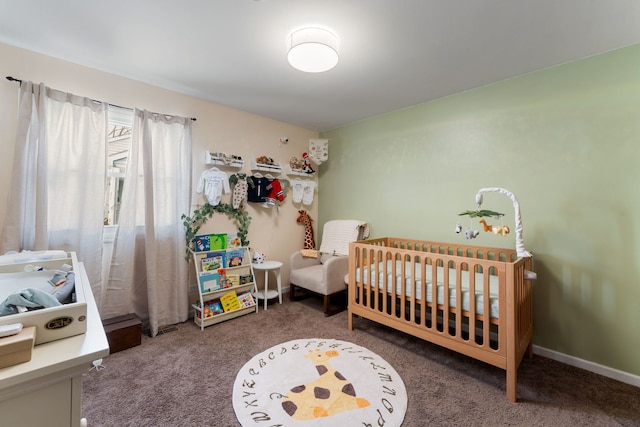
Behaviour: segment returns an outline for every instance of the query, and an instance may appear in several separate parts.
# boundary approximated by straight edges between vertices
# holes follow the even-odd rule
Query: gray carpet
[[[143,335],[142,345],[111,355],[103,360],[104,370],[89,370],[83,380],[83,416],[87,418],[89,427],[108,426],[198,426],[234,427],[238,425],[232,405],[233,382],[239,369],[256,354],[274,345],[294,339],[311,337],[340,339],[363,346],[378,354],[393,366],[404,380],[408,396],[408,406],[403,426],[636,426],[640,425],[640,388],[635,387],[539,356],[524,360],[519,369],[518,404],[506,401],[504,371],[366,320],[356,319],[354,331],[348,331],[346,311],[326,319],[320,309],[319,300],[311,299],[300,302],[290,302],[285,297],[283,305],[271,302],[267,310],[211,326],[202,331],[190,321],[176,326],[177,330],[152,338]]]

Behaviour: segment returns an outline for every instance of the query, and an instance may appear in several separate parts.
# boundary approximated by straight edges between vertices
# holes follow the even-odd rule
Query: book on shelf
[[[255,305],[255,301],[251,293],[247,292],[247,293],[242,294],[237,297],[240,304],[240,308],[242,308],[251,307]]]
[[[226,277],[227,282],[229,286],[230,287],[239,286],[240,284],[240,275],[238,274],[227,274]]]
[[[241,274],[240,277],[240,284],[242,285],[246,284],[254,282],[253,281],[253,275],[251,274]]]
[[[219,252],[212,252],[205,255],[201,260],[201,271],[211,271],[226,267],[226,252],[221,251]]]
[[[194,248],[196,252],[223,250],[227,248],[227,234],[225,233],[223,234],[215,234],[197,235],[194,240]]]
[[[201,292],[204,293],[211,292],[216,290],[223,289],[224,283],[220,275],[216,272],[202,272],[198,279],[199,279],[199,283]]]
[[[238,233],[227,233],[227,247],[230,248],[234,248],[241,247],[242,244],[240,239],[237,234]]]
[[[228,250],[226,254],[227,260],[227,267],[235,267],[243,265],[244,257],[244,253],[245,251],[241,249],[231,249],[233,250]]]
[[[206,271],[200,272],[199,278],[201,290],[204,293],[228,288],[232,286],[228,280],[225,268],[219,268],[214,271]]]
[[[224,312],[221,302],[218,300],[214,300],[210,301],[207,301],[202,308],[201,312],[198,310],[196,310],[196,314],[198,318],[209,318]]]
[[[225,313],[226,312],[236,310],[240,308],[240,303],[237,296],[236,292],[232,290],[219,298]]]

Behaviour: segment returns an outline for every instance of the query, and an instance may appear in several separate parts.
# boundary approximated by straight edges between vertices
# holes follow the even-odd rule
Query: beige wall
[[[474,198],[478,188],[499,186],[509,189],[518,197],[522,211],[525,247],[533,252],[536,271],[534,345],[636,375],[640,375],[640,206],[640,45],[508,80],[347,126],[322,135],[331,139],[331,158],[321,172],[320,222],[347,216],[368,220],[373,236],[410,237],[440,241],[466,241],[453,231],[460,212],[475,208]],[[485,195],[483,208],[506,212],[505,223],[513,228],[513,210],[510,199],[493,192]],[[475,242],[486,246],[514,247],[513,233],[505,238],[484,232]]]
[[[317,132],[297,127],[138,82],[10,46],[0,44],[0,130],[0,144],[2,151],[0,158],[0,200],[6,200],[13,166],[13,148],[16,129],[16,116],[18,84],[7,81],[4,77],[9,76],[38,83],[43,82],[49,87],[130,108],[136,107],[156,112],[197,118],[192,127],[193,147],[194,209],[205,203],[204,197],[195,193],[200,174],[211,166],[204,165],[205,149],[244,156],[246,165],[242,171],[251,174],[249,160],[260,155],[267,155],[285,165],[292,156],[300,157],[308,148],[308,139],[318,137]],[[252,218],[248,236],[253,248],[265,252],[270,259],[284,261],[283,284],[288,287],[288,256],[303,246],[304,228],[296,222],[298,209],[305,208],[313,219],[317,219],[317,195],[311,207],[293,204],[290,189],[280,210],[263,208],[249,203],[247,210]],[[235,226],[223,215],[215,215],[201,231],[235,231]],[[0,210],[0,226],[4,223],[6,204],[2,203]],[[286,145],[279,143],[282,136],[287,136],[290,142]],[[224,195],[223,202],[230,203],[230,195]],[[100,199],[88,202],[103,203]]]

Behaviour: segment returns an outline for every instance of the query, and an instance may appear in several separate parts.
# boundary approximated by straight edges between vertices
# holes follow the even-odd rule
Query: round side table
[[[284,263],[277,261],[265,261],[261,263],[252,263],[253,270],[257,273],[259,271],[264,271],[264,290],[260,291],[254,292],[254,296],[258,299],[263,299],[264,303],[264,310],[267,310],[267,300],[277,297],[279,298],[279,303],[282,304],[281,279],[281,268]],[[277,282],[277,290],[269,290],[268,286],[269,276],[269,271],[273,271],[275,273]]]

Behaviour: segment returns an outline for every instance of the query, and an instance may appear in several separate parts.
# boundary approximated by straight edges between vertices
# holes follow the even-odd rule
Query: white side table
[[[254,295],[256,298],[264,300],[264,310],[267,310],[267,300],[278,296],[280,305],[282,303],[281,280],[281,272],[282,262],[276,261],[265,261],[261,263],[253,263],[252,266],[254,271],[264,271],[264,290],[255,292]],[[269,271],[274,271],[277,282],[277,290],[268,290]]]

